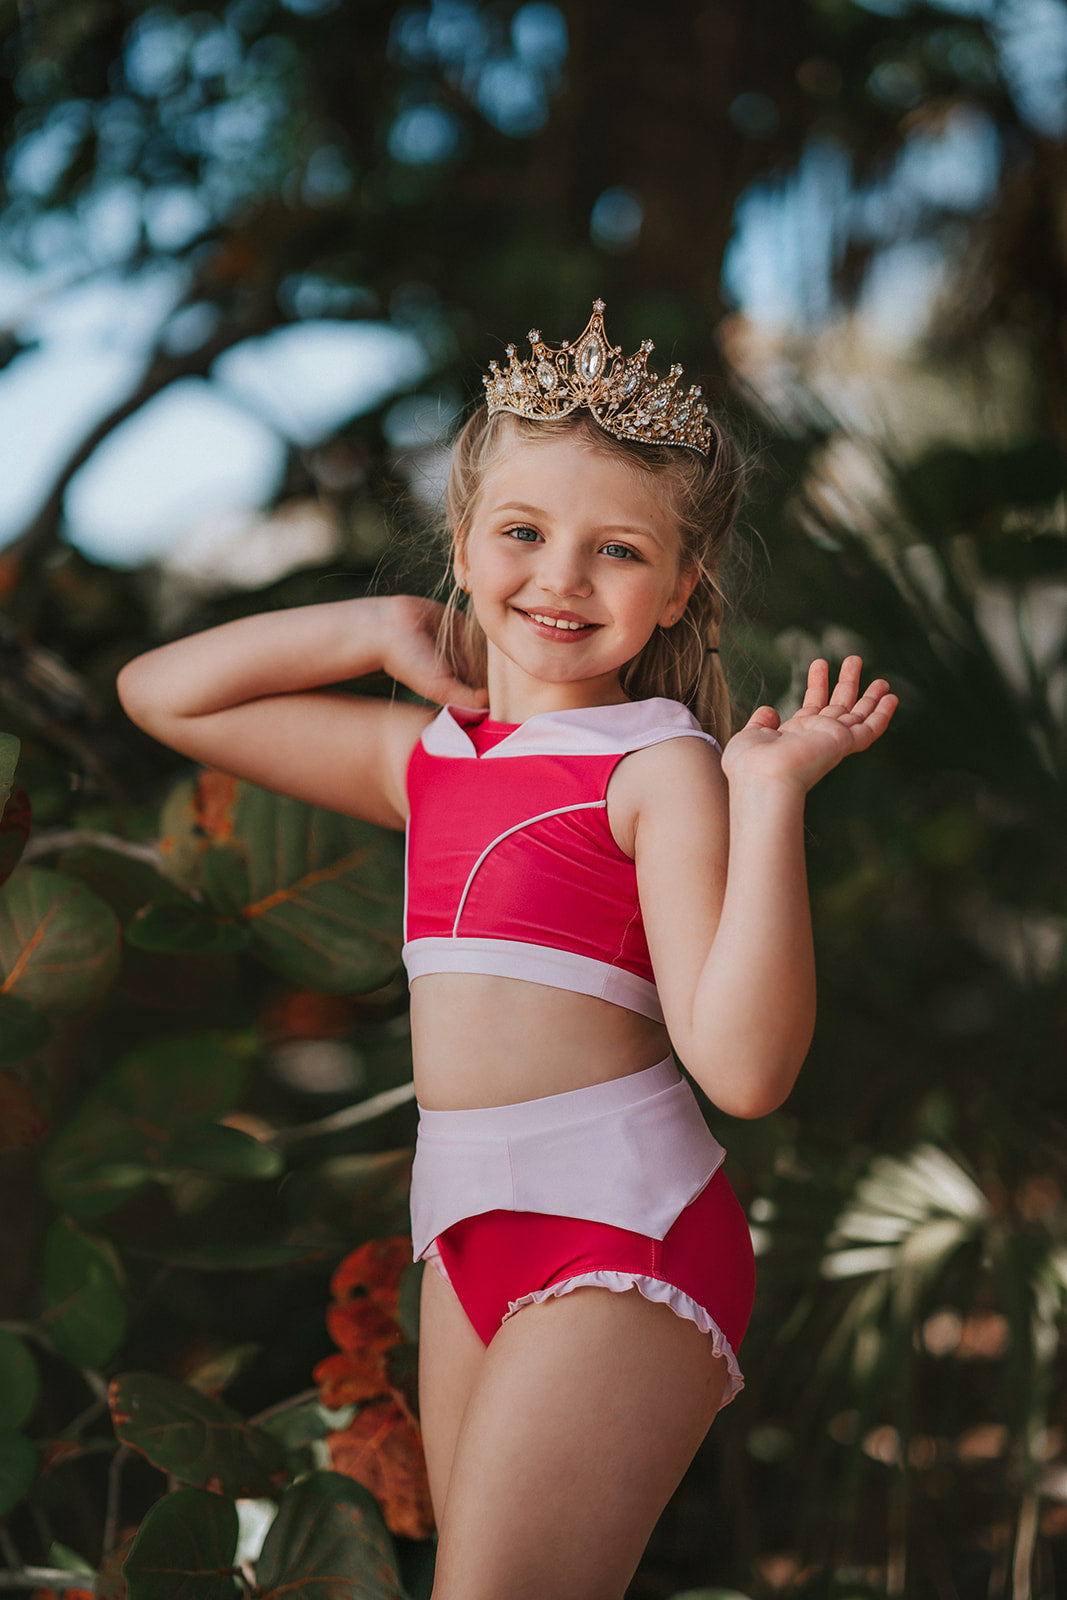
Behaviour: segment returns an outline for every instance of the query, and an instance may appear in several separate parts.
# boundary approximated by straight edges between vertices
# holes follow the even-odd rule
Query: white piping
[[[543,820],[556,816],[584,809],[607,809],[607,798],[596,801],[579,803],[550,810],[526,819],[502,832],[485,847],[475,862],[467,879],[462,892],[453,926],[452,938],[458,937],[458,929],[463,910],[476,873],[492,849],[510,835]]]

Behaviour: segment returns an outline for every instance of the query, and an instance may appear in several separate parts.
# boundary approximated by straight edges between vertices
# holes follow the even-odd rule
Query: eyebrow
[[[662,546],[662,542],[649,526],[641,525],[618,524],[602,525],[598,530],[599,533],[620,533],[632,536],[644,536],[658,546]],[[494,508],[496,513],[510,511],[541,518],[546,515],[545,509],[521,502],[504,502]]]

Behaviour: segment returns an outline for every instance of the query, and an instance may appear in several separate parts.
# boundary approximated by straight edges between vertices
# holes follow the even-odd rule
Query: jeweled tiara
[[[692,386],[684,393],[677,388],[684,369],[675,363],[665,379],[647,371],[647,361],[654,342],[645,339],[636,353],[624,359],[620,348],[609,345],[604,332],[604,301],[597,299],[588,326],[573,344],[565,340],[557,351],[544,343],[538,329],[528,334],[533,354],[527,362],[519,361],[514,344],[505,349],[510,364],[503,372],[494,360],[483,379],[489,414],[504,410],[528,418],[562,417],[584,406],[605,430],[616,436],[645,443],[686,446],[708,455],[711,445],[711,432],[700,386]]]

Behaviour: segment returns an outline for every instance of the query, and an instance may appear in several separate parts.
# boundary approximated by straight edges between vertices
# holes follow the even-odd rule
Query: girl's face
[[[485,476],[470,522],[457,542],[454,563],[456,580],[470,589],[473,608],[488,640],[488,684],[494,715],[513,721],[536,711],[623,701],[618,672],[641,650],[657,625],[668,626],[680,615],[698,578],[696,568],[682,566],[679,534],[650,481],[619,458],[596,451],[578,437],[547,442],[516,442],[503,449]]]

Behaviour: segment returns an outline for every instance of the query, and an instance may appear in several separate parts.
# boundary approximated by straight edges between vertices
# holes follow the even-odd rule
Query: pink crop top
[[[638,901],[635,863],[616,844],[607,819],[607,787],[616,764],[628,753],[678,736],[696,736],[715,744],[684,705],[663,697],[643,701],[538,714],[517,725],[487,722],[484,712],[447,706],[425,730],[412,755],[407,776],[410,815],[407,832],[403,960],[410,979],[434,972],[467,972],[512,977],[597,996],[659,1021],[663,1021]]]

